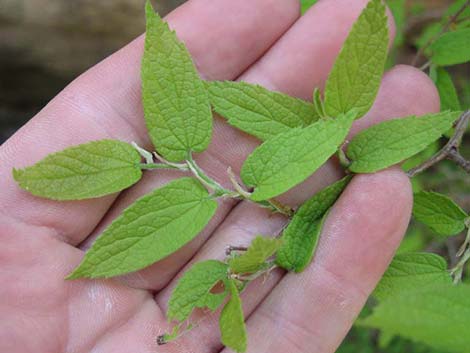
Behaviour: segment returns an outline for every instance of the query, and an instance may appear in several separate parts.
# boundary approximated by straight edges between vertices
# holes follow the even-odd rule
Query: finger
[[[375,174],[356,176],[332,209],[323,228],[319,246],[312,265],[300,274],[287,273],[247,321],[249,336],[248,352],[286,352],[333,353],[344,338],[368,297],[388,265],[406,230],[411,213],[412,197],[410,183],[407,177],[399,168],[395,167]]]
[[[140,83],[140,62],[143,49],[143,36],[130,44],[84,74],[70,85],[35,117],[2,146],[0,152],[0,188],[2,192],[1,211],[21,223],[48,228],[56,235],[73,244],[79,243],[96,225],[114,199],[116,195],[92,200],[69,202],[55,202],[36,198],[19,189],[12,179],[11,172],[13,166],[17,168],[33,164],[49,153],[60,150],[68,146],[104,138],[112,138],[128,141],[134,140],[143,145],[148,145],[141,104]],[[233,79],[270,47],[275,40],[295,21],[298,15],[298,1],[264,0],[257,1],[243,0],[239,1],[221,0],[214,2],[206,0],[192,0],[168,16],[168,21],[189,48],[202,75],[212,79]],[[221,13],[230,15],[220,17]]]
[[[247,202],[243,202],[236,207],[218,228],[216,232],[179,274],[166,288],[156,295],[156,299],[159,306],[165,309],[170,295],[179,277],[195,263],[209,259],[223,259],[226,245],[238,245],[247,246],[256,235],[272,236],[277,234],[287,220],[278,214],[274,215]],[[374,123],[396,116],[403,116],[439,110],[439,102],[434,85],[429,78],[418,70],[408,67],[400,66],[386,73],[382,81],[378,96],[370,112],[364,117],[364,121],[359,121],[355,124],[363,126]],[[242,295],[244,304],[245,315],[249,316],[273,287],[281,274],[277,272],[265,283],[261,281],[250,284]],[[212,332],[211,341],[207,337],[203,344],[208,344],[212,347],[218,345],[219,340],[216,315],[190,335],[191,339],[197,340],[197,335],[200,329],[205,333]],[[364,228],[362,233],[348,236],[346,243],[341,248],[345,251],[350,247],[353,255],[364,247],[368,248],[368,243],[363,240],[370,232],[371,228]],[[378,204],[375,200],[380,198],[381,193],[376,196],[372,196],[378,187],[378,181],[372,183],[376,179],[365,179],[374,185],[374,189],[366,189],[356,197],[364,197],[363,204],[370,196],[370,209],[375,208]],[[384,173],[393,177],[382,177],[384,192],[388,192],[389,188],[399,187],[392,181],[403,182],[403,175],[396,171]],[[395,210],[397,201],[405,203],[402,199],[402,194],[406,194],[409,189],[408,183],[404,183],[402,192],[389,199],[390,206]],[[409,203],[400,208],[403,213],[403,219],[409,217]],[[313,195],[314,191],[304,188],[298,191],[302,193],[304,198]],[[392,239],[383,246],[390,246],[389,250],[393,251],[396,239]],[[372,211],[360,217],[373,220],[374,215]],[[324,249],[320,247],[314,260],[314,265]],[[329,183],[334,182],[334,176],[322,182]],[[412,92],[419,87],[420,94],[416,95]],[[323,233],[322,238],[328,237],[328,233]],[[337,256],[348,256],[340,252]],[[403,93],[395,96],[396,91]],[[251,347],[258,346],[250,342]],[[344,239],[334,239],[340,242]],[[362,181],[360,185],[367,183]],[[300,197],[299,194],[292,197]]]
[[[306,97],[311,94],[314,86],[322,83],[326,77],[324,67],[330,68],[352,25],[366,4],[367,0],[351,2],[346,0],[335,0],[317,4],[321,10],[310,12],[294,24],[262,58],[245,72],[239,79],[262,84],[269,88]],[[260,143],[256,139],[228,125],[222,119],[217,119],[211,145],[207,151],[199,156],[197,160],[203,169],[227,187],[231,188],[226,171],[229,166],[238,172],[246,156]],[[215,219],[202,233],[189,244],[174,254],[140,272],[136,275],[126,277],[126,283],[141,288],[149,288],[157,290],[163,287],[208,238],[233,205],[224,200]],[[141,183],[126,193],[116,203],[90,239],[86,241],[85,248],[89,246],[97,235],[118,215],[137,198],[171,179],[171,175],[167,173],[165,179],[160,172],[158,175],[150,175]],[[316,65],[316,61],[321,59],[327,63],[320,66]],[[294,90],[297,84],[302,90]],[[328,35],[328,41],[323,40]]]

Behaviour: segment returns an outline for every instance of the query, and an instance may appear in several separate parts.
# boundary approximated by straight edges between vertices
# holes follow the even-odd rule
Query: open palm
[[[140,37],[77,79],[0,148],[0,351],[13,353],[148,352],[222,352],[216,317],[199,314],[198,327],[170,345],[157,346],[156,337],[170,329],[165,317],[166,303],[176,278],[193,262],[211,258],[223,259],[226,245],[246,245],[257,234],[274,235],[282,229],[287,219],[246,202],[222,201],[215,216],[201,235],[174,254],[142,271],[111,280],[64,281],[64,277],[80,262],[84,252],[108,224],[138,197],[180,175],[173,171],[150,172],[135,186],[117,195],[91,200],[60,203],[36,198],[20,190],[11,178],[11,169],[32,164],[51,152],[91,140],[115,138],[151,148],[143,120],[139,73],[144,40]],[[274,272],[252,284],[243,294],[249,337],[248,352],[335,352],[390,260],[408,224],[411,207],[411,191],[408,179],[398,167],[375,174],[356,176],[331,211],[325,224],[314,262],[301,274]],[[309,100],[314,87],[321,87],[352,24],[366,4],[366,0],[322,0],[300,19],[298,0],[191,0],[166,17],[168,21],[188,47],[201,74],[206,79],[229,80],[240,79]],[[379,121],[396,117],[438,111],[438,95],[428,77],[412,67],[399,66],[385,73],[376,102],[370,112],[353,127],[352,134]],[[226,172],[228,165],[238,172],[245,158],[259,142],[216,118],[213,141],[207,152],[197,158],[199,164],[221,183],[229,184]],[[298,204],[341,176],[334,160],[327,163],[314,176],[282,197],[289,204]]]

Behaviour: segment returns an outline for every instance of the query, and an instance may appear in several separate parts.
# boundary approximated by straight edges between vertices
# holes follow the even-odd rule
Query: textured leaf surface
[[[470,28],[468,29],[464,29],[448,32],[439,37],[431,46],[432,55],[431,58],[432,62],[438,65],[445,66],[453,65],[463,63],[470,61]]]
[[[411,116],[403,119],[395,119],[383,122],[364,130],[355,136],[349,145],[347,151],[347,155],[352,162],[348,169],[356,173],[369,173],[386,168],[392,165],[400,162],[416,154],[424,149],[442,136],[447,131],[451,128],[454,122],[460,114],[459,112],[441,112],[443,113],[431,114],[420,117]]]
[[[281,238],[282,242],[282,246],[277,253],[276,262],[279,266],[291,271],[299,272],[303,271],[310,262],[313,257],[318,241],[322,229],[323,217],[339,197],[351,178],[346,177],[327,187],[305,202],[296,212],[288,226],[284,231]]]
[[[130,186],[139,180],[142,174],[139,165],[141,158],[137,151],[129,144],[115,140],[99,140],[68,148],[62,151],[49,155],[34,165],[23,169],[13,169],[14,178],[22,188],[35,195],[57,200],[76,200],[97,197],[120,191]]]
[[[206,149],[211,139],[212,127],[212,115],[208,95],[185,46],[154,11],[148,1],[146,10],[147,20],[145,48],[142,64],[142,95],[146,123],[151,139],[157,150],[162,156],[171,161],[181,161],[187,158],[188,151],[200,152]]]
[[[337,58],[327,81],[325,89],[325,106],[328,116],[336,116],[341,113],[345,113],[354,108],[358,109],[358,118],[364,115],[373,104],[379,88],[387,56],[388,34],[387,18],[385,14],[385,7],[381,0],[371,0],[354,25]]]
[[[263,140],[266,140],[280,133],[288,131],[292,128],[299,127],[304,127],[309,125],[318,119],[318,117],[312,104],[290,96],[276,92],[270,91],[263,87],[243,82],[224,81],[224,82],[213,81],[206,84],[209,94],[211,103],[216,112],[227,119],[230,124],[242,130]]]
[[[86,254],[81,264],[68,278],[75,278],[86,277],[90,278],[114,276],[138,270],[143,268],[169,255],[191,240],[202,230],[213,215],[217,207],[216,201],[210,199],[206,189],[196,180],[191,178],[182,178],[171,182],[139,199],[124,211],[101,235]]]
[[[452,280],[447,270],[447,264],[444,258],[431,253],[406,253],[395,256],[395,257],[376,288],[373,294],[380,301],[396,295],[401,292],[438,284],[451,284]]]
[[[459,99],[456,88],[449,73],[443,68],[437,68],[435,74],[434,81],[438,90],[440,98],[441,106],[441,110],[452,110],[457,111],[461,109]]]
[[[246,327],[244,321],[242,306],[238,290],[235,282],[232,279],[229,283],[231,297],[223,309],[221,314],[219,323],[220,327],[222,343],[226,346],[237,352],[245,352],[247,345],[247,338]]]
[[[257,236],[252,242],[247,251],[241,255],[230,260],[229,265],[231,272],[236,273],[252,273],[257,271],[264,266],[266,260],[272,256],[279,248],[282,242],[278,239],[268,238],[261,236]]]
[[[218,283],[227,279],[228,266],[224,263],[214,260],[209,260],[203,262],[197,263],[188,270],[179,280],[170,298],[167,315],[169,320],[177,320],[181,322],[185,321],[191,314],[195,308],[202,308],[206,307],[213,311],[223,302],[227,292],[214,294],[209,291]]]
[[[465,229],[465,219],[469,217],[455,202],[446,196],[438,193],[422,191],[421,192],[414,194],[413,213],[414,218],[423,223],[437,233],[444,236],[451,236],[459,233]]]
[[[247,159],[243,165],[241,172],[241,177],[246,186],[256,187],[251,197],[255,201],[268,199],[281,194],[303,181],[314,172],[333,155],[344,140],[356,115],[355,111],[333,118],[323,119],[303,129],[297,128],[285,133],[278,135],[259,146]]]
[[[392,296],[378,305],[372,315],[360,321],[361,325],[385,330],[387,333],[399,335],[420,342],[425,343],[435,348],[446,352],[465,353],[470,352],[468,345],[468,328],[470,324],[470,287],[467,283],[456,286],[452,285],[440,285],[404,292],[400,295]]]

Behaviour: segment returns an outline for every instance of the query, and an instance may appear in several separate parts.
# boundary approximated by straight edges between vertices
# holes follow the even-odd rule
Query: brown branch
[[[458,18],[465,10],[467,6],[470,6],[470,0],[469,0],[464,3],[456,13],[452,16],[449,19],[440,32],[435,35],[431,38],[419,49],[412,62],[412,66],[416,66],[419,60],[424,53],[426,49],[428,49],[430,45],[449,29],[450,27]]]
[[[408,176],[412,177],[431,167],[444,159],[448,159],[453,161],[468,173],[470,173],[470,161],[465,159],[459,152],[459,147],[464,134],[470,120],[470,111],[465,111],[459,118],[455,126],[455,131],[453,135],[441,150],[429,159],[420,165],[412,169],[407,172]]]

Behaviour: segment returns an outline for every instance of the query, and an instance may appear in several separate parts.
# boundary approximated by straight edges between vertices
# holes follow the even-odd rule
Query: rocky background
[[[78,75],[122,46],[144,31],[144,17],[143,12],[145,0],[0,0],[0,144],[39,110],[68,83]],[[165,14],[186,0],[157,0],[154,5],[160,14]]]

